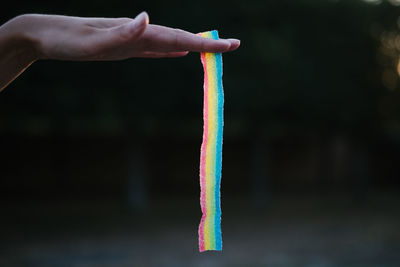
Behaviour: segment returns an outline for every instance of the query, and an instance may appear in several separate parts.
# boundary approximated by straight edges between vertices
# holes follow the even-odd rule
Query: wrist
[[[20,61],[23,61],[31,63],[39,59],[39,52],[38,48],[39,41],[37,40],[32,32],[31,17],[30,15],[21,15],[14,18],[1,27],[5,29],[3,29],[3,34],[7,40],[6,44],[8,44],[8,50],[18,57]]]
[[[38,55],[36,47],[36,41],[28,35],[30,29],[25,16],[19,16],[0,26],[0,91],[6,87],[11,82],[36,60],[38,59]]]

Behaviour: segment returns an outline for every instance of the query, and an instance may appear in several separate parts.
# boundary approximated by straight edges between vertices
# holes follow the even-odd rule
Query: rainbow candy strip
[[[222,57],[221,53],[201,53],[201,60],[204,70],[204,103],[203,118],[204,122],[203,137],[203,142],[201,147],[200,166],[200,179],[201,195],[200,200],[202,216],[199,228],[199,248],[200,252],[208,250],[222,250],[221,223],[220,190],[222,158],[223,120],[223,111],[224,97],[222,81]],[[203,37],[215,39],[219,39],[218,35],[218,31],[215,30],[199,34]]]

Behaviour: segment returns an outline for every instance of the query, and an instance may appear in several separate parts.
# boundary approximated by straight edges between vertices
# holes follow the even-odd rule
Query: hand
[[[239,48],[240,41],[234,39],[222,40],[212,40],[182,30],[149,24],[149,19],[146,12],[142,12],[135,19],[123,18],[110,19],[106,18],[87,18],[47,15],[27,15],[29,19],[28,29],[32,40],[36,40],[37,45],[38,57],[43,58],[69,60],[117,60],[135,57],[177,57],[186,55],[189,51],[226,52]]]
[[[23,15],[13,19],[0,27],[0,91],[35,61],[41,59],[71,60],[78,61],[101,60],[120,60],[135,57],[178,57],[186,55],[189,51],[200,52],[228,52],[237,49],[241,42],[236,39],[228,39],[212,40],[178,29],[174,29],[162,26],[149,24],[149,19],[147,13],[143,12],[134,19],[126,18],[87,18],[51,15],[39,15],[33,14]]]

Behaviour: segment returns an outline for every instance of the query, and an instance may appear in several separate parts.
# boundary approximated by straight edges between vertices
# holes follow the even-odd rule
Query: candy
[[[222,57],[221,53],[211,53],[205,52],[201,54],[201,60],[204,70],[204,100],[203,119],[204,123],[203,134],[203,141],[201,146],[200,165],[200,185],[201,189],[200,202],[202,212],[202,216],[199,228],[199,248],[200,252],[208,250],[222,250],[220,190],[222,159],[223,121],[223,113],[224,97],[222,81]],[[199,34],[203,37],[215,39],[219,39],[217,30],[206,32]]]

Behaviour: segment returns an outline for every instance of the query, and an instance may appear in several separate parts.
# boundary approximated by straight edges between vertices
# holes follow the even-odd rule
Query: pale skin
[[[120,60],[136,57],[156,58],[165,57],[181,57],[191,52],[227,52],[235,50],[239,47],[240,41],[236,39],[225,39],[215,40],[204,38],[196,34],[181,30],[153,24],[149,24],[149,18],[146,12],[142,12],[135,18],[88,18],[53,15],[45,15],[29,14],[19,16],[9,21],[0,27],[0,92],[33,63],[38,60],[46,59],[80,61],[97,61]]]

